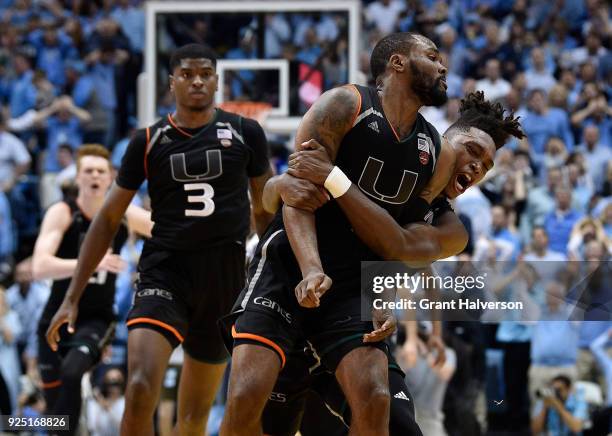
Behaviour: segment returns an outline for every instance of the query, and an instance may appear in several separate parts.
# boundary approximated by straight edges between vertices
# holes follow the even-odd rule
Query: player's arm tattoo
[[[344,135],[350,130],[360,104],[358,95],[348,87],[341,87],[329,91],[323,94],[304,116],[296,134],[296,149],[299,150],[302,144],[314,139],[324,147],[334,162]],[[315,221],[313,212],[301,210],[285,205],[283,212],[284,223],[287,235],[301,270],[303,277],[314,273],[323,272],[317,244]]]

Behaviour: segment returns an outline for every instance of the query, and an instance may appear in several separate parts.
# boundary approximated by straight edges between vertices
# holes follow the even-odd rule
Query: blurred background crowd
[[[507,321],[489,324],[448,322],[443,325],[448,358],[443,366],[435,366],[427,348],[408,343],[399,348],[427,435],[473,435],[507,431],[528,435],[530,427],[557,435],[572,434],[573,417],[597,434],[612,402],[612,319],[608,294],[589,295],[586,305],[598,308],[583,320],[568,321],[557,304],[570,291],[568,282],[557,277],[545,290],[535,284],[551,271],[540,266],[546,261],[556,262],[555,275],[567,268],[568,261],[591,261],[608,270],[599,288],[611,289],[609,263],[612,233],[612,7],[603,0],[363,0],[360,37],[360,83],[368,83],[370,51],[381,37],[393,31],[413,31],[426,35],[437,44],[448,66],[448,102],[443,108],[425,108],[422,113],[441,133],[457,119],[461,97],[475,89],[520,115],[526,139],[510,143],[498,152],[494,168],[480,186],[471,188],[453,204],[471,233],[470,243],[459,259],[467,261],[499,261],[508,266],[505,285],[538,293],[544,321]],[[0,0],[0,284],[0,398],[4,413],[19,412],[32,417],[45,411],[36,362],[36,331],[38,318],[49,294],[49,283],[33,281],[30,258],[43,213],[49,205],[70,194],[75,170],[73,154],[84,143],[100,143],[111,150],[116,168],[137,125],[137,75],[142,71],[145,24],[143,1],[127,0]],[[336,13],[296,14],[271,13],[257,19],[170,15],[158,37],[159,65],[158,116],[173,110],[172,98],[164,86],[168,53],[188,41],[208,43],[227,59],[281,58],[289,60],[299,79],[291,85],[291,113],[301,114],[323,91],[348,81],[347,17]],[[118,279],[116,305],[119,321],[115,340],[101,364],[86,382],[85,428],[92,434],[115,434],[121,414],[127,332],[124,323],[132,299],[132,282],[142,242],[132,236],[121,253],[130,266]],[[227,99],[277,101],[278,81],[243,70],[231,77],[223,91]],[[169,369],[158,414],[160,434],[169,434],[181,358],[177,353]],[[292,138],[270,135],[273,167],[282,173]],[[222,399],[211,417],[211,429],[222,412]],[[141,203],[148,203],[143,189]]]

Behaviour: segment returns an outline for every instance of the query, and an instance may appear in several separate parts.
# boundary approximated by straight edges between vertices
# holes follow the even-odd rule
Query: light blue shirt
[[[563,253],[567,253],[567,246],[571,232],[575,224],[582,218],[583,214],[571,209],[570,210],[563,212],[556,210],[549,213],[544,220],[544,226],[549,237],[549,246],[551,250]]]
[[[565,366],[574,365],[576,361],[578,352],[578,344],[580,328],[579,323],[572,321],[568,321],[569,315],[569,311],[563,302],[562,305],[557,312],[550,312],[546,306],[540,315],[541,319],[534,325],[531,346],[531,356],[532,364],[540,366]]]
[[[596,191],[600,191],[603,186],[605,174],[605,170],[608,164],[608,161],[612,159],[612,154],[611,145],[604,145],[604,143],[600,141],[590,152],[584,143],[575,149],[584,155],[588,167],[587,170],[593,181]]]
[[[50,287],[41,282],[31,282],[27,295],[23,296],[17,283],[10,287],[6,292],[7,301],[12,310],[17,314],[22,326],[22,330],[20,334],[17,338],[18,343],[26,344],[26,354],[30,357],[36,357],[38,354],[38,343],[37,330],[39,320],[50,294]]]
[[[6,193],[0,191],[0,259],[4,258],[12,254],[15,250],[15,235],[13,229],[11,208],[8,199],[5,194]]]
[[[572,135],[568,116],[566,112],[557,108],[549,108],[547,113],[541,115],[531,111],[528,111],[526,116],[521,122],[523,129],[526,134],[531,145],[532,153],[537,159],[544,155],[546,144],[551,137],[560,137],[564,142],[568,151],[572,151],[574,144],[573,135]]]
[[[31,70],[24,73],[13,82],[9,100],[11,117],[16,118],[23,114],[28,110],[34,108],[36,103],[37,91],[32,82],[33,73]]]
[[[588,410],[586,401],[584,399],[584,394],[580,389],[575,392],[570,393],[564,405],[565,409],[575,418],[585,421],[588,416]],[[553,408],[549,408],[546,420],[546,430],[548,435],[561,436],[578,436],[582,435],[582,432],[576,433],[571,432],[569,428],[564,423],[557,411]],[[544,406],[542,400],[538,400],[534,408],[533,416],[536,416],[540,414]]]
[[[120,26],[123,32],[129,40],[132,50],[139,53],[143,51],[145,36],[145,18],[143,8],[139,8],[129,7],[125,9],[118,7],[112,11],[110,15]]]

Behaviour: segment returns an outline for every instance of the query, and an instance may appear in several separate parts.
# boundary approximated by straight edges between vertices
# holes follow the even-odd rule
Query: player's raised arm
[[[300,150],[302,144],[314,139],[323,146],[333,162],[336,156],[342,140],[345,135],[351,128],[359,109],[360,98],[353,88],[347,86],[333,89],[323,94],[304,116],[296,135],[296,149]],[[300,304],[310,307],[319,306],[319,296],[331,286],[331,280],[325,278],[318,250],[314,214],[308,211],[295,208],[285,202],[283,215],[286,232],[304,279],[295,290]]]
[[[70,225],[71,221],[71,213],[70,208],[65,202],[58,202],[49,208],[42,222],[40,232],[35,245],[32,260],[32,271],[34,280],[53,279],[63,279],[69,277],[74,273],[77,263],[76,259],[62,259],[56,256],[57,251],[61,243],[64,234]]]

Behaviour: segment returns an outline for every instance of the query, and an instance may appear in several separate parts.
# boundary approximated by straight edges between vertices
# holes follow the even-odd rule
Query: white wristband
[[[334,166],[332,170],[325,180],[324,186],[331,194],[333,198],[337,198],[343,195],[347,192],[350,187],[352,183],[339,167]]]

